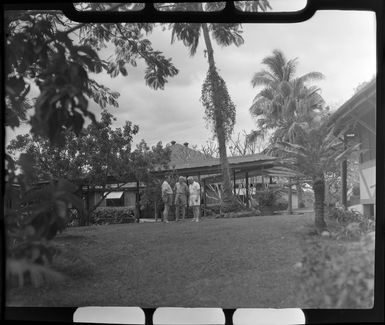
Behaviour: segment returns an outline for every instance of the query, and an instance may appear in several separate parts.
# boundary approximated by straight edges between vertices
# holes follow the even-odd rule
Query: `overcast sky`
[[[238,48],[234,46],[224,48],[218,47],[214,42],[214,54],[219,73],[226,82],[231,97],[236,106],[236,116],[235,133],[244,130],[249,131],[256,127],[249,113],[249,108],[255,95],[259,89],[252,88],[250,81],[254,73],[262,69],[261,59],[271,54],[274,49],[281,49],[289,59],[298,57],[297,76],[312,71],[320,71],[326,76],[325,80],[316,83],[322,90],[322,95],[329,106],[336,109],[353,94],[353,89],[360,83],[369,80],[376,73],[375,14],[371,12],[341,11],[319,11],[307,22],[291,24],[242,24],[244,44]],[[95,79],[110,88],[120,93],[118,108],[111,108],[111,112],[117,117],[116,126],[122,126],[127,119],[140,126],[140,131],[133,141],[137,144],[143,137],[150,146],[162,141],[164,145],[174,140],[180,143],[188,142],[200,146],[206,142],[212,135],[204,120],[204,109],[199,101],[201,89],[208,67],[207,61],[203,54],[203,38],[194,57],[189,56],[187,48],[180,42],[170,43],[171,33],[157,28],[149,37],[154,48],[163,52],[166,57],[171,57],[174,64],[179,70],[179,74],[169,80],[164,90],[153,90],[146,86],[144,80],[144,64],[139,64],[137,68],[130,68],[128,77],[119,76],[113,79],[106,75],[96,75]],[[29,132],[26,126],[16,131],[7,130],[8,141],[17,134]],[[100,108],[94,104],[90,104],[91,110],[99,114]]]

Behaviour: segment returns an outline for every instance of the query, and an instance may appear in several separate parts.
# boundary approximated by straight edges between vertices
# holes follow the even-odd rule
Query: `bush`
[[[132,208],[126,207],[98,207],[92,212],[91,217],[91,223],[96,224],[114,224],[127,223],[131,223],[135,222],[134,212]]]
[[[274,209],[280,211],[287,210],[288,208],[288,201],[286,199],[282,198],[278,198],[275,203],[274,205]]]
[[[220,214],[220,207],[219,203],[218,205],[211,204],[213,205],[207,205],[206,207],[206,211],[207,215],[215,215]]]
[[[305,250],[305,256],[301,264],[300,281],[300,293],[303,300],[304,308],[372,308],[374,300],[374,232],[364,236],[361,240],[354,243],[349,243],[350,246],[342,245],[336,241],[330,241],[314,240],[308,241]]]
[[[335,230],[337,239],[357,240],[367,233],[375,231],[375,221],[370,218],[365,216],[358,211],[354,211],[346,210],[342,208],[333,208],[329,213],[328,219],[336,224]]]

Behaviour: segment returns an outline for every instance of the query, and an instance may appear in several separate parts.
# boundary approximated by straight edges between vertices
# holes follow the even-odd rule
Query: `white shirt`
[[[173,194],[172,188],[171,187],[167,181],[164,181],[161,186],[162,195],[165,194]]]
[[[193,182],[193,183],[189,185],[189,192],[190,196],[199,196],[200,194],[200,187],[199,183],[198,183],[194,181]]]

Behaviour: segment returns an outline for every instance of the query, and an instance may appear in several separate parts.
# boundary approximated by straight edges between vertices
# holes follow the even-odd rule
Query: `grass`
[[[127,224],[70,228],[54,240],[65,249],[65,253],[56,259],[55,268],[67,276],[61,283],[48,284],[40,288],[25,287],[12,289],[7,292],[7,306],[14,306],[60,307],[71,306],[139,306],[143,307],[172,306],[237,308],[241,306],[258,308],[269,307],[281,308],[298,307],[297,282],[295,264],[302,259],[301,239],[304,229],[313,221],[306,215],[277,215],[270,216],[228,219],[206,219],[199,223],[193,223],[188,221],[168,224],[158,223]]]

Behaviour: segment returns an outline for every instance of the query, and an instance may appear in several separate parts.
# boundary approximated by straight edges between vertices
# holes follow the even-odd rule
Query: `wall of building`
[[[135,208],[136,194],[135,192],[127,191],[125,191],[124,194],[124,206],[129,207]]]
[[[360,171],[359,169],[360,177],[360,203],[365,204],[375,204],[375,195],[376,173],[376,160],[371,160],[360,165]]]

